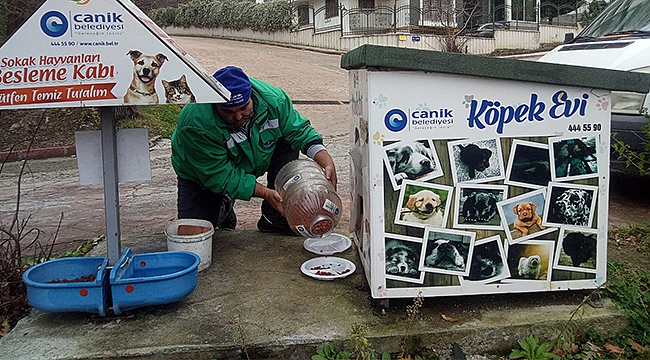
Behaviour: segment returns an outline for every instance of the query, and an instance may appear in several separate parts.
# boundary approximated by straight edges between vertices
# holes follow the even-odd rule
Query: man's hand
[[[314,159],[324,170],[325,172],[326,179],[331,182],[335,190],[337,189],[337,178],[335,166],[333,160],[329,154],[326,150],[322,150],[315,154]]]
[[[285,218],[285,215],[282,202],[284,201],[277,191],[268,188],[260,183],[256,183],[253,195],[255,197],[263,198],[265,200],[276,210]]]

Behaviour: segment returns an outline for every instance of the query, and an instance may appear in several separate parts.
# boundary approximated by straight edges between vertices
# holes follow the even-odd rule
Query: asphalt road
[[[239,65],[250,75],[270,82],[284,89],[297,103],[296,108],[311,120],[315,128],[324,135],[326,145],[333,155],[339,174],[339,193],[344,201],[344,208],[349,209],[349,164],[348,83],[347,72],[339,67],[341,56],[303,50],[228,40],[178,37],[174,39],[211,73],[224,65]],[[75,158],[58,158],[28,162],[18,191],[17,177],[21,163],[7,163],[0,173],[0,224],[8,227],[18,207],[18,214],[25,233],[30,229],[39,229],[26,236],[25,241],[35,238],[43,244],[56,235],[57,242],[63,249],[103,234],[105,230],[104,215],[103,190],[100,185],[83,186],[79,184]],[[162,233],[166,225],[176,217],[176,179],[169,160],[169,148],[151,150],[152,180],[144,182],[126,183],[120,185],[120,227],[122,234],[139,234]],[[616,173],[611,177],[609,219],[610,225],[621,226],[629,223],[650,220],[650,197],[646,179]],[[256,220],[259,216],[259,201],[241,202],[236,204],[239,217],[238,229],[254,229]],[[341,228],[347,229],[349,212],[345,210]]]

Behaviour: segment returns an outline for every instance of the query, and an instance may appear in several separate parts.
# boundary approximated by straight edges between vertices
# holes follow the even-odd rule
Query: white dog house
[[[606,281],[606,260],[610,143],[610,90],[646,93],[650,88],[650,76],[643,74],[400,48],[364,45],[344,55],[341,64],[350,74],[352,182],[351,229],[374,298],[428,296],[547,291],[595,288]]]

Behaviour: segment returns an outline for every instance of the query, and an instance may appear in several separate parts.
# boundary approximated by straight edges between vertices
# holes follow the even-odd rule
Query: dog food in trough
[[[275,188],[283,199],[283,206],[287,220],[293,231],[306,237],[319,238],[328,236],[340,221],[342,204],[341,200],[330,182],[326,179],[323,171],[315,161],[307,159],[298,159],[288,163],[279,172],[275,182]]]
[[[105,317],[112,306],[114,314],[119,315],[122,311],[145,306],[164,304],[176,301],[190,294],[197,285],[200,257],[194,253],[178,251],[132,255],[131,250],[127,247],[113,269],[109,271],[107,257],[89,257],[56,259],[41,263],[30,268],[23,274],[23,280],[26,284],[28,301],[33,308],[47,312],[81,312],[98,313]]]
[[[64,283],[85,282],[93,282],[96,280],[96,276],[92,274],[91,274],[83,276],[72,279],[57,279],[49,281],[47,282],[50,283]]]
[[[23,274],[23,280],[26,285],[28,301],[33,308],[47,312],[83,312],[98,313],[105,317],[107,313],[106,295],[107,297],[106,287],[108,280],[106,272],[108,261],[106,257],[84,257],[82,258],[66,258],[47,261],[31,267]]]

